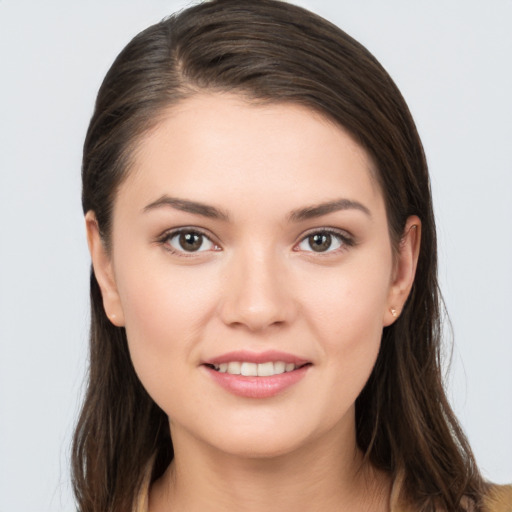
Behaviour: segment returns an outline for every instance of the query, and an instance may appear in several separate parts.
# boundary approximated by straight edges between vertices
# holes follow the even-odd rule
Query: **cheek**
[[[200,339],[200,334],[212,313],[215,304],[218,285],[209,273],[209,279],[202,278],[197,268],[169,266],[164,259],[164,264],[160,261],[139,259],[136,267],[126,260],[118,266],[117,279],[125,320],[125,325],[130,353],[136,371],[143,385],[158,403],[164,383],[168,387],[178,380],[170,379],[171,375],[178,376],[197,364],[197,349]]]
[[[305,310],[308,323],[321,343],[322,356],[331,369],[331,382],[333,386],[339,386],[341,381],[346,390],[350,388],[354,399],[360,392],[371,372],[380,348],[383,325],[383,319],[387,304],[392,268],[390,252],[382,252],[373,257],[354,259],[354,264],[347,264],[343,269],[334,269],[319,280],[317,275],[316,286],[308,291]]]
[[[169,262],[163,248],[161,253],[146,255],[133,254],[128,258],[124,258],[116,266],[116,277],[127,328],[135,334],[139,332],[162,332],[166,336],[172,335],[179,326],[181,332],[193,331],[194,327],[202,322],[204,316],[210,311],[218,289],[217,281],[214,274],[207,268],[174,265]],[[156,338],[148,337],[148,343]]]
[[[315,286],[303,291],[304,299],[308,304],[306,309],[310,311],[309,320],[316,325],[318,330],[327,330],[332,338],[341,340],[354,337],[354,343],[359,339],[362,343],[366,337],[365,332],[371,338],[382,332],[383,322],[383,316],[386,309],[388,296],[390,288],[391,268],[390,258],[379,260],[381,264],[372,264],[373,259],[367,264],[355,261],[341,269],[333,269],[322,277],[316,276]],[[385,263],[389,259],[389,264]]]

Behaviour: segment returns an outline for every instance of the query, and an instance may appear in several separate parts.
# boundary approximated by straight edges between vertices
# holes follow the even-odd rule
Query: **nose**
[[[234,327],[244,327],[252,332],[263,331],[272,326],[281,326],[291,323],[297,312],[297,305],[294,299],[291,284],[286,278],[286,270],[275,255],[252,251],[248,251],[233,258],[226,270],[224,293],[220,306],[220,316],[225,324]]]

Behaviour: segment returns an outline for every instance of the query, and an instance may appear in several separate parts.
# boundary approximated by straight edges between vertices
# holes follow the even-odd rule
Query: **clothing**
[[[485,497],[485,505],[486,509],[490,512],[512,512],[512,485],[493,485],[490,490]]]
[[[512,485],[492,485],[484,498],[484,512],[512,512]],[[149,486],[149,482],[146,482],[134,508],[133,512],[150,512],[148,508]],[[391,498],[391,512],[414,512],[411,507],[400,501],[398,497],[398,492],[394,483]]]
[[[483,510],[485,512],[512,512],[512,485],[492,485],[487,493],[484,497]],[[413,508],[400,501],[391,506],[391,512],[414,512]],[[473,509],[471,507],[468,511],[469,512]]]

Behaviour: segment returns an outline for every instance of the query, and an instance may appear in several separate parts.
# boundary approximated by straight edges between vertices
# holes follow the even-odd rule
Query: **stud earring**
[[[390,311],[393,317],[396,318],[398,315],[397,310],[395,308],[391,308]]]

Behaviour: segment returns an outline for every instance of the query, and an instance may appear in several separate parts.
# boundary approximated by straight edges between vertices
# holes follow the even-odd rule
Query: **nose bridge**
[[[285,268],[278,254],[269,245],[253,243],[233,254],[227,272],[226,279],[225,294],[222,306],[223,321],[228,324],[244,325],[252,331],[261,330],[271,325],[282,324],[290,321],[293,307],[293,301],[285,285]]]

